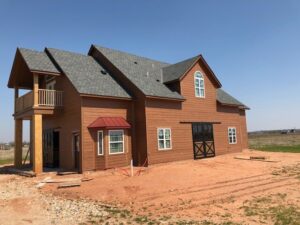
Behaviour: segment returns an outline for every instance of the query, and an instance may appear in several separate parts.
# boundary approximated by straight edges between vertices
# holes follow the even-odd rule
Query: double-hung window
[[[234,127],[229,127],[228,130],[228,138],[229,144],[236,144],[237,142],[236,128]]]
[[[194,75],[194,80],[195,92],[195,96],[197,97],[204,98],[205,96],[205,92],[204,77],[201,73],[200,71],[196,71]]]
[[[109,154],[117,154],[124,153],[124,131],[122,130],[109,130]]]
[[[172,148],[171,141],[171,129],[169,128],[158,128],[158,133],[157,131],[158,139],[158,149],[161,150],[168,150]]]
[[[103,131],[98,131],[97,134],[98,140],[98,144],[97,142],[98,146],[98,155],[104,155],[103,140]]]

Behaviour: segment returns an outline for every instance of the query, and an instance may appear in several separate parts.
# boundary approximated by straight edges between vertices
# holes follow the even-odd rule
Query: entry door
[[[53,167],[59,167],[59,140],[60,142],[59,137],[59,133],[58,131],[54,131],[53,134]]]
[[[75,166],[74,164],[75,169],[77,169],[78,171],[79,167],[79,161],[80,145],[80,139],[79,134],[74,134],[73,137],[73,144],[74,158]]]
[[[46,167],[53,167],[53,131],[52,129],[48,129],[43,131],[43,166]]]
[[[52,129],[48,129],[43,131],[43,163],[45,167],[59,167],[59,131],[55,131]]]
[[[193,145],[194,155],[194,159],[199,159],[209,157],[214,157],[215,155],[215,150],[213,132],[213,124],[209,123],[193,123],[192,125]]]

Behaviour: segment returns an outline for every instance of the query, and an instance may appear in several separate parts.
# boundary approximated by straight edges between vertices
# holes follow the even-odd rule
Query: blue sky
[[[128,1],[124,0],[96,1],[38,1],[31,1],[1,0],[0,7],[0,106],[1,111],[0,124],[0,141],[9,141],[13,139],[13,90],[6,88],[15,52],[17,47],[23,47],[42,50],[46,47],[59,48],[85,54],[93,43],[168,62],[176,62],[201,53],[205,58],[223,84],[223,88],[249,106],[251,110],[247,112],[248,130],[295,128],[300,128],[300,27],[300,1],[253,0],[249,1],[231,0],[223,1],[209,0],[205,1],[143,0]],[[25,126],[25,140],[28,136],[28,127]]]

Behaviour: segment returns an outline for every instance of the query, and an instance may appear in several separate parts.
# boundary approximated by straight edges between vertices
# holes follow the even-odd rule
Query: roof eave
[[[216,101],[218,102],[222,105],[232,107],[238,107],[240,109],[246,110],[250,110],[250,108],[249,107],[245,105],[235,104],[224,103],[218,100]]]
[[[156,96],[146,95],[146,98],[151,99],[165,100],[174,101],[182,102],[186,100],[185,98],[176,98],[166,97]]]
[[[113,96],[109,96],[101,95],[91,94],[79,93],[81,97],[85,97],[100,98],[112,99],[121,100],[125,100],[130,101],[134,99],[130,97],[125,97]]]

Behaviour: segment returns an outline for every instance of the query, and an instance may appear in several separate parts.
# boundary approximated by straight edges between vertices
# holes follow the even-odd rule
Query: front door
[[[79,161],[80,145],[80,141],[79,134],[74,134],[73,137],[73,145],[74,157],[75,169],[79,170]]]
[[[43,131],[43,163],[45,167],[59,167],[59,131],[55,131],[52,129],[48,129]]]
[[[213,132],[213,124],[209,123],[192,123],[193,146],[194,154],[194,159],[199,159],[209,157],[214,157],[215,155],[215,150]]]
[[[53,167],[54,167],[58,168],[59,166],[59,131],[54,131],[53,134]]]

